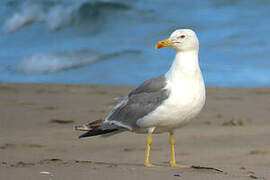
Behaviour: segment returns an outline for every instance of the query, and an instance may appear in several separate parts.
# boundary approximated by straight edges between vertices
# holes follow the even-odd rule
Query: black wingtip
[[[83,134],[78,137],[79,139],[87,137],[94,136],[93,130],[91,130]]]
[[[77,138],[80,139],[84,137],[84,136],[81,135]]]
[[[80,139],[84,137],[83,135],[85,134],[81,135],[77,138]]]
[[[93,129],[83,134],[78,137],[79,139],[87,137],[95,136],[109,133],[119,130],[117,129],[110,129],[104,130],[100,129],[96,128],[98,129]]]

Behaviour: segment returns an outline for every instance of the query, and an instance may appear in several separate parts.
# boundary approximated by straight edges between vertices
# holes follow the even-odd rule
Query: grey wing
[[[155,78],[151,79],[150,79],[144,82],[139,86],[130,92],[128,96],[135,95],[133,94],[145,93],[149,93],[159,91],[159,90],[164,88],[166,85],[166,79],[164,75],[162,75]]]
[[[146,81],[141,85],[129,93],[128,97],[124,100],[118,105],[116,107],[110,115],[106,118],[106,122],[118,122],[126,127],[130,127],[128,129],[134,130],[138,127],[136,123],[138,119],[139,119],[145,116],[155,110],[163,101],[167,99],[169,95],[169,90],[165,89],[166,83],[165,77],[163,76],[159,76],[159,77]]]

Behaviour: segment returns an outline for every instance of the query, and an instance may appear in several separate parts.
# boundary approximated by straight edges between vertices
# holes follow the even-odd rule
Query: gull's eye
[[[180,35],[182,36],[179,36],[179,38],[183,39],[187,36],[184,35]]]

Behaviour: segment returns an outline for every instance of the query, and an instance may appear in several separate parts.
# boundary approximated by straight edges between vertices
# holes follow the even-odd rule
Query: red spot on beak
[[[155,47],[158,49],[165,47],[164,46],[160,44],[159,44]]]

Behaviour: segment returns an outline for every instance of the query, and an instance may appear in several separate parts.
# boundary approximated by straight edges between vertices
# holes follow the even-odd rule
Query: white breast
[[[193,82],[195,81],[191,82],[182,82],[178,84],[174,84],[174,86],[170,87],[171,91],[169,98],[162,103],[157,109],[148,115],[138,121],[137,124],[140,127],[148,128],[151,127],[156,127],[156,132],[160,127],[163,131],[167,131],[171,129],[175,129],[185,124],[199,113],[205,103],[205,89],[203,81],[199,82],[199,81]]]

